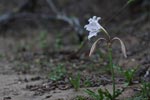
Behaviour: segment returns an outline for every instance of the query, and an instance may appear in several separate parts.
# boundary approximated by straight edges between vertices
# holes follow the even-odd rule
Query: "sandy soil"
[[[69,57],[73,55],[80,45],[76,34],[72,28],[64,22],[44,20],[42,19],[26,19],[20,19],[9,23],[5,30],[0,30],[0,100],[72,100],[78,95],[87,96],[87,94],[83,91],[88,88],[96,92],[99,87],[106,88],[112,92],[112,83],[110,77],[110,71],[107,67],[108,61],[106,57],[106,49],[100,46],[103,55],[100,55],[98,51],[99,49],[90,57],[88,57],[89,51],[94,39],[86,43],[84,48],[78,56]],[[139,82],[142,80],[150,81],[150,77],[144,77],[145,74],[150,67],[150,22],[146,13],[135,14],[138,12],[130,12],[129,8],[125,9],[117,16],[113,18],[113,20],[109,21],[111,16],[117,12],[120,7],[124,4],[126,0],[119,2],[116,0],[112,3],[108,0],[102,0],[102,2],[95,0],[91,2],[90,0],[77,0],[81,2],[69,1],[65,0],[58,5],[71,15],[76,15],[80,20],[83,25],[87,23],[87,19],[94,14],[103,18],[102,25],[110,32],[112,36],[116,36],[121,38],[125,43],[127,50],[128,59],[123,58],[120,48],[120,44],[116,42],[113,46],[113,56],[114,64],[121,66],[124,70],[132,68],[138,68],[135,76],[134,81]],[[49,79],[50,75],[58,65],[63,65],[66,71],[65,75],[58,81],[53,81]],[[21,0],[11,0],[14,2],[8,5],[6,0],[1,0],[0,9],[1,13],[9,12],[22,2]],[[81,75],[81,87],[77,93],[69,82],[70,75],[75,76],[79,72]],[[134,91],[139,89],[139,83],[134,84],[134,85],[127,87],[123,94],[118,98],[122,100],[128,97],[132,97],[136,92]],[[49,9],[46,4],[39,0],[41,4],[36,10],[36,12],[41,13],[49,13]],[[120,88],[124,87],[124,78],[116,72],[116,79],[117,87]],[[88,79],[91,82],[90,86],[84,86],[84,81]],[[47,33],[43,40],[41,40],[41,36],[43,32]],[[45,45],[46,40],[46,47],[42,48],[41,46]],[[84,34],[87,37],[86,31]],[[109,12],[112,7],[113,9]],[[107,8],[104,10],[105,6]],[[121,78],[123,81],[120,81]],[[83,7],[83,3],[85,6]],[[8,6],[7,8],[4,6]]]

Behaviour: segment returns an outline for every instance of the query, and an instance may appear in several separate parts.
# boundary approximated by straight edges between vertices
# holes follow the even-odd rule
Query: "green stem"
[[[110,39],[110,36],[108,32],[102,27],[101,28],[106,35],[107,35],[108,39]]]
[[[112,59],[112,49],[110,45],[109,44],[108,50],[109,48],[109,66],[111,70],[112,77],[113,87],[113,97],[112,100],[115,96],[115,80],[114,71]]]

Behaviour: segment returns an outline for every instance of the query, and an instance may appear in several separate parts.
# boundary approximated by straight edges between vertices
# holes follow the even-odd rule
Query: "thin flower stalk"
[[[112,45],[115,40],[117,40],[121,45],[121,50],[125,58],[127,57],[126,53],[126,49],[124,44],[122,40],[121,39],[117,37],[111,38],[109,34],[98,22],[101,18],[99,17],[94,16],[94,17],[89,19],[89,24],[87,25],[85,25],[86,30],[90,32],[89,33],[88,39],[90,39],[94,36],[97,36],[98,33],[102,31],[106,34],[107,38],[98,38],[93,44],[90,51],[89,55],[90,57],[93,53],[95,49],[98,42],[104,40],[107,42],[108,52],[109,68],[110,66],[112,77],[112,81],[113,87],[112,85],[113,90],[113,94],[112,95],[111,100],[114,100],[118,94],[116,90],[115,83],[115,75],[113,66],[112,51]]]

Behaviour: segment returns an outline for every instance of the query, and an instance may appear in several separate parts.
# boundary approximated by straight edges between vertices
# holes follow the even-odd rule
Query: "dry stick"
[[[70,18],[64,13],[59,12],[58,10],[52,1],[53,0],[46,0],[49,6],[56,15],[57,17],[57,19],[65,21],[73,27],[76,32],[77,30],[79,39],[81,42],[83,39],[82,40],[83,35],[82,37],[83,33],[83,29],[81,27],[79,20],[76,18]],[[77,56],[77,54],[78,56],[84,46],[86,45],[87,41],[88,40],[84,40],[83,42],[79,48],[73,53],[69,55],[69,58],[76,58]]]
[[[55,14],[59,14],[59,12],[55,5],[54,4],[51,0],[46,0],[49,6]]]
[[[82,29],[79,21],[78,18],[74,17],[69,17],[64,13],[60,12],[56,7],[52,1],[53,0],[46,0],[49,6],[56,15],[56,18],[60,20],[62,20],[66,22],[72,27],[74,28],[74,29],[78,34],[77,33],[80,43],[83,39],[83,29]]]
[[[70,26],[74,28],[74,29],[78,34],[79,40],[82,40],[83,35],[82,32],[83,34],[83,29],[81,27],[79,20],[76,18],[75,17],[73,18],[68,17],[67,15],[59,12],[56,7],[52,1],[53,0],[46,0],[49,6],[56,15],[57,16],[49,16],[48,18],[48,15],[41,15],[40,14],[41,18],[46,18],[50,19],[61,20],[69,24]],[[25,12],[22,11],[26,11],[29,12],[30,10],[34,10],[37,3],[37,0],[28,0],[28,1],[24,3],[20,6],[18,10],[10,12],[11,13],[7,13],[1,16],[0,17],[1,30],[2,29],[4,28],[1,26],[5,26],[4,27],[10,22],[13,20],[17,19],[16,16],[18,17],[18,16],[22,17],[19,15],[23,15],[21,14]],[[27,13],[26,15],[28,15]]]
[[[63,20],[68,23],[72,26],[73,26],[73,22],[74,23],[72,19],[65,15],[67,14],[63,13],[62,15],[62,13],[58,11],[58,10],[52,1],[53,0],[46,0],[49,6],[56,15],[57,19],[62,20]]]
[[[14,20],[18,18],[18,17],[23,15],[25,14],[21,12],[26,11],[30,12],[29,11],[31,12],[34,11],[35,7],[37,3],[36,4],[37,0],[28,0],[22,4],[21,5],[17,10],[4,14],[0,16],[0,28],[2,29],[7,27],[8,23],[9,23]]]

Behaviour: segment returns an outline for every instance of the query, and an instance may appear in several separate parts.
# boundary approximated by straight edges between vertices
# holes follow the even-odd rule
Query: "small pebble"
[[[49,95],[44,98],[46,99],[52,97],[52,95]]]
[[[7,96],[9,97],[4,97],[3,100],[11,100],[11,97]]]

